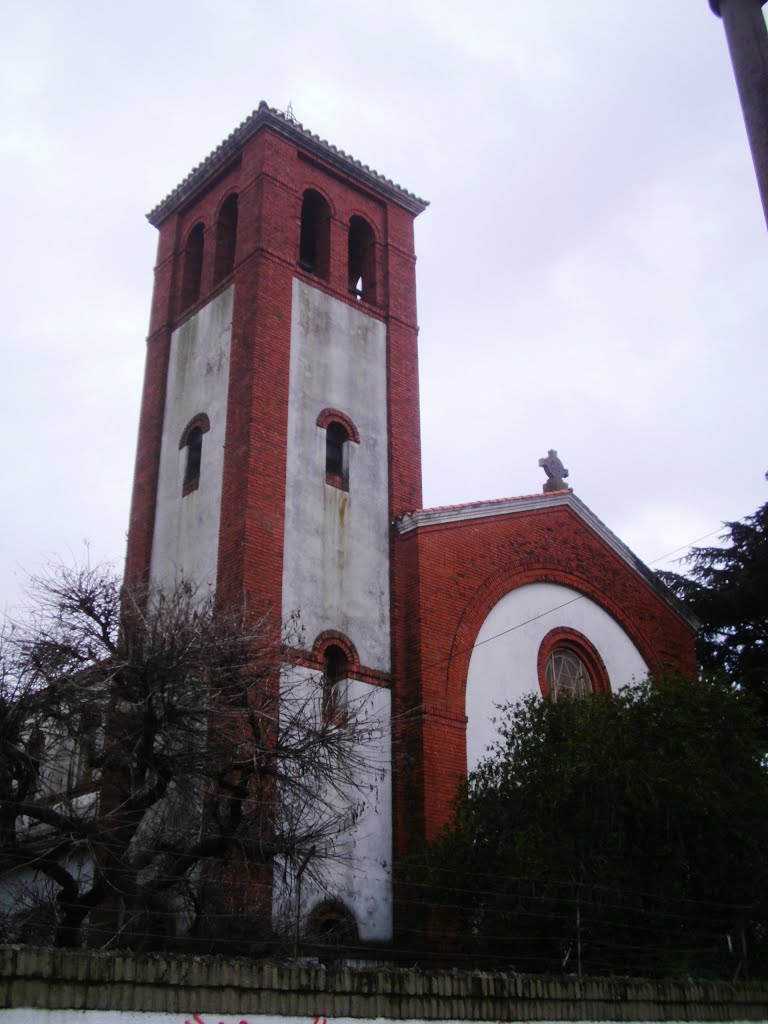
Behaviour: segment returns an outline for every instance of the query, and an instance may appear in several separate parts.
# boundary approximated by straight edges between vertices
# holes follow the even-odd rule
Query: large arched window
[[[233,193],[222,204],[216,226],[216,242],[214,266],[214,284],[218,283],[230,274],[234,268],[238,218],[238,196]]]
[[[552,630],[543,638],[539,651],[538,660],[539,682],[543,695],[555,700],[565,697],[578,698],[600,692],[610,693],[611,688],[606,668],[599,653],[593,644],[581,633],[568,627],[560,627]]]
[[[184,309],[193,304],[199,299],[201,287],[204,246],[204,228],[202,223],[198,223],[189,233],[183,255],[182,282],[180,307]]]
[[[578,655],[574,651],[567,648],[557,647],[548,656],[545,669],[545,675],[550,697],[555,700],[562,696],[577,697],[585,696],[593,692],[593,684],[587,667]]]
[[[371,225],[360,216],[353,216],[350,220],[348,238],[348,289],[357,299],[372,303],[376,303],[375,258],[375,237]]]
[[[299,266],[305,271],[324,278],[328,278],[330,259],[330,208],[327,202],[319,192],[309,189],[303,195],[301,214],[299,257]]]

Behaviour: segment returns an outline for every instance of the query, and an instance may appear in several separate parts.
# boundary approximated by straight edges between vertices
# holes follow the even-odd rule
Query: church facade
[[[434,837],[449,818],[457,784],[491,739],[494,705],[528,693],[611,691],[663,665],[693,674],[693,621],[641,563],[564,484],[542,494],[435,509],[422,508],[414,241],[413,221],[428,204],[263,104],[148,215],[159,236],[126,565],[127,584],[168,587],[182,576],[216,592],[217,602],[241,604],[277,622],[299,613],[307,643],[291,655],[301,671],[333,681],[343,698],[365,697],[381,725],[370,804],[357,822],[348,859],[332,870],[327,888],[309,886],[301,901],[305,920],[331,902],[349,913],[361,942],[389,943],[398,927],[395,865],[422,841]],[[274,922],[289,915],[288,894],[274,887]]]

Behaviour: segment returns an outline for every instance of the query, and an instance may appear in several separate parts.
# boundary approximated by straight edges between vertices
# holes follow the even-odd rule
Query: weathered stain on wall
[[[181,576],[199,586],[215,587],[220,517],[232,316],[234,286],[230,286],[180,325],[172,334],[162,436],[156,516],[152,549],[151,580],[155,586],[173,586]],[[183,495],[183,488],[187,449],[178,447],[187,423],[200,414],[206,414],[211,428],[204,434],[199,488]]]
[[[298,609],[309,644],[325,629],[341,630],[355,646],[363,666],[386,672],[390,670],[388,477],[386,380],[386,328],[379,320],[295,278],[292,311],[283,578],[283,617]],[[325,483],[325,430],[316,424],[318,416],[327,406],[339,409],[356,424],[361,441],[347,443],[349,492]]]

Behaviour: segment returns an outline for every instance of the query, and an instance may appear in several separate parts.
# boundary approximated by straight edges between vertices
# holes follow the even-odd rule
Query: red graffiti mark
[[[196,1013],[194,1013],[191,1020],[185,1020],[184,1024],[205,1024],[202,1018]],[[239,1024],[249,1024],[248,1020],[242,1019],[239,1022]],[[226,1021],[219,1021],[218,1024],[226,1024]],[[327,1024],[327,1022],[323,1021],[323,1024]]]
[[[205,1024],[202,1018],[196,1013],[194,1013],[191,1020],[185,1020],[183,1024]],[[313,1024],[328,1024],[327,1017],[318,1015],[314,1017]],[[241,1019],[238,1024],[249,1024],[249,1022],[245,1019]],[[219,1021],[218,1024],[227,1024],[223,1021]],[[498,1022],[498,1024],[502,1024],[502,1022]]]

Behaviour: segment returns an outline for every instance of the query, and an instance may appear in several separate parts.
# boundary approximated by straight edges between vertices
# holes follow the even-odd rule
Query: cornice
[[[203,185],[212,178],[240,153],[247,142],[261,130],[267,127],[298,145],[304,150],[388,201],[396,204],[416,216],[430,204],[306,129],[296,120],[261,101],[257,109],[236,128],[227,138],[187,175],[177,187],[147,214],[147,218],[156,228]]]

